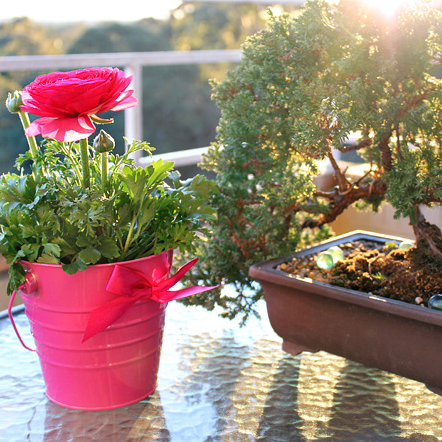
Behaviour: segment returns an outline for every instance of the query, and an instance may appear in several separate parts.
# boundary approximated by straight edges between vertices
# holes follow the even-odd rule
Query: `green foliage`
[[[170,50],[170,45],[167,33],[167,28],[161,23],[151,18],[151,20],[129,24],[119,23],[102,23],[88,29],[69,47],[68,52],[72,54],[81,53],[136,52],[166,50]]]
[[[171,26],[175,47],[179,50],[202,49],[210,48],[215,49],[239,48],[246,37],[260,31],[265,24],[265,6],[241,4],[235,5],[224,3],[210,3],[186,2],[175,10],[171,18]]]
[[[90,149],[91,187],[85,189],[81,181],[81,167],[78,161],[80,147],[76,144],[46,140],[45,149],[41,151],[33,166],[31,174],[4,174],[0,182],[0,252],[11,266],[8,293],[15,289],[25,280],[19,260],[52,264],[62,264],[64,270],[70,274],[85,269],[88,265],[131,260],[158,253],[164,250],[179,248],[183,252],[194,251],[198,233],[202,230],[202,221],[211,217],[211,210],[206,204],[208,193],[214,184],[199,176],[184,182],[179,179],[179,174],[172,171],[173,163],[157,160],[145,168],[135,167],[130,157],[134,152],[143,150],[149,153],[153,150],[147,143],[134,142],[124,155],[109,155],[109,173],[107,181],[103,187],[101,171],[102,154],[93,154]],[[18,158],[17,168],[30,158],[29,153]]]
[[[47,27],[33,22],[28,18],[19,18],[3,23],[0,27],[0,54],[3,56],[26,55],[33,54],[52,54],[61,53],[62,49],[62,41],[60,38],[60,33],[53,32],[53,28]]]
[[[424,226],[418,206],[442,202],[441,109],[442,82],[431,74],[441,63],[442,21],[440,13],[420,3],[415,9],[403,10],[393,19],[385,18],[370,2],[347,0],[336,2],[310,0],[298,16],[271,16],[267,28],[245,40],[241,64],[221,82],[213,82],[215,100],[222,114],[217,131],[217,138],[204,162],[205,167],[216,172],[219,194],[212,199],[217,211],[210,240],[201,247],[202,266],[191,277],[204,279],[206,283],[221,282],[236,284],[241,294],[238,298],[222,297],[220,293],[189,300],[210,307],[218,304],[226,309],[226,315],[250,314],[259,295],[248,275],[249,265],[272,257],[291,254],[298,247],[328,234],[327,225],[354,203],[377,210],[382,201],[390,200],[399,215],[409,216],[417,232]],[[367,161],[367,173],[361,177],[350,177],[340,168],[335,156],[336,151],[346,152],[354,150]],[[336,179],[335,189],[318,189],[314,183],[318,160],[329,160]],[[346,146],[344,142],[352,134],[359,134],[354,145]]]

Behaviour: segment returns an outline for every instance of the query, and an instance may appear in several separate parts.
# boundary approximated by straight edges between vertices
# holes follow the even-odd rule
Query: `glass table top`
[[[47,400],[37,355],[22,349],[8,318],[0,319],[0,440],[9,442],[38,441],[87,442],[92,441],[233,442],[259,441],[274,442],[353,441],[400,441],[425,442],[442,441],[442,397],[430,392],[424,385],[323,352],[292,356],[281,351],[281,340],[273,331],[267,320],[264,301],[259,306],[261,319],[252,318],[243,328],[239,327],[238,322],[220,318],[216,311],[210,312],[198,307],[186,307],[174,301],[167,306],[166,321],[157,391],[148,398],[136,404],[109,411],[76,411],[63,408]],[[21,313],[16,316],[17,324],[26,342],[32,342],[26,316]]]

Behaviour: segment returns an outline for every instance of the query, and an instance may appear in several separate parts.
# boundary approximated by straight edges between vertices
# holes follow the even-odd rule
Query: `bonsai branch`
[[[343,146],[338,148],[339,151],[343,153],[344,153],[361,149],[362,148],[371,146],[372,142],[371,138],[365,138],[358,143],[354,145],[350,146]]]
[[[366,200],[373,197],[382,198],[386,194],[387,188],[385,183],[381,178],[377,178],[369,183],[359,186],[353,186],[345,192],[340,192],[338,188],[331,192],[326,192],[316,191],[315,196],[324,198],[330,201],[328,205],[330,210],[316,219],[309,219],[305,221],[302,227],[307,228],[321,227],[323,225],[332,222],[350,206],[357,201],[362,200]]]
[[[334,170],[337,183],[338,183],[339,191],[344,192],[349,189],[351,185],[348,181],[345,176],[345,174],[340,168],[336,160],[330,150],[327,155],[330,162]]]

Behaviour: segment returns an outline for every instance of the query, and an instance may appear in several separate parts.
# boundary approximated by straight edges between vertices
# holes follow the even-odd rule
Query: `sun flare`
[[[370,5],[376,8],[383,14],[390,17],[396,15],[399,9],[405,7],[409,7],[413,6],[416,2],[415,0],[366,0]]]

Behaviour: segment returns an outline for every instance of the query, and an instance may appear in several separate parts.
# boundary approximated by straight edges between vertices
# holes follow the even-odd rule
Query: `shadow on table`
[[[303,420],[298,412],[298,391],[299,375],[302,356],[298,356],[294,358],[285,356],[280,359],[276,372],[273,374],[273,381],[268,393],[267,398],[256,434],[256,440],[261,442],[274,441],[306,442],[310,440],[303,437],[302,426]]]
[[[322,441],[355,440],[362,442],[380,441],[397,442],[407,440],[401,436],[400,415],[395,384],[392,375],[383,371],[369,368],[357,363],[347,360],[341,372],[335,389],[330,419],[328,423],[328,436]]]
[[[280,359],[278,369],[274,374],[272,386],[269,391],[257,435],[257,440],[261,442],[279,441],[302,442],[306,441],[325,442],[351,441],[360,442],[436,442],[438,438],[430,435],[420,434],[413,434],[406,437],[401,436],[400,413],[394,379],[389,373],[346,360],[335,386],[332,399],[330,404],[319,404],[316,395],[319,395],[318,386],[314,385],[309,386],[303,385],[303,394],[299,393],[300,380],[299,375],[302,356],[292,357],[285,356]],[[305,411],[311,409],[316,418],[305,420]],[[314,383],[314,377],[310,380]]]
[[[81,411],[65,409],[47,400],[46,406],[46,413],[44,435],[44,442],[54,442],[58,441],[69,442],[123,442],[129,440],[133,442],[157,442],[170,442],[170,436],[166,426],[161,400],[160,393],[157,391],[146,400],[129,406],[113,410],[97,411]]]

